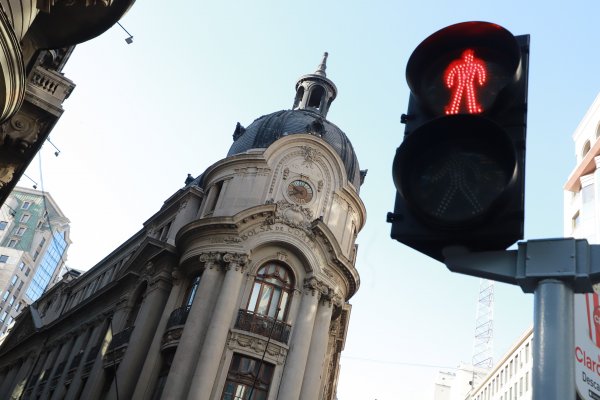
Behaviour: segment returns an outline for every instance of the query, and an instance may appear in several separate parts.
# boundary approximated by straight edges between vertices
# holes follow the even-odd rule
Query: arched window
[[[324,98],[325,91],[323,87],[318,85],[316,85],[311,91],[308,106],[311,107],[319,109],[321,108],[321,103],[323,96]]]
[[[588,139],[584,144],[582,152],[582,157],[585,157],[588,152],[590,151],[591,147],[590,141]]]
[[[304,96],[304,91],[305,91],[303,86],[300,86],[297,91],[295,99],[293,109],[297,108],[300,104]]]
[[[187,291],[185,298],[185,302],[184,306],[191,306],[193,302],[200,283],[201,276],[200,274],[193,276],[190,286]]]
[[[273,262],[270,262],[260,268],[257,274],[249,301],[247,309],[252,312],[280,320],[285,320],[289,307],[289,299],[294,286],[294,279],[289,269],[281,264]]]

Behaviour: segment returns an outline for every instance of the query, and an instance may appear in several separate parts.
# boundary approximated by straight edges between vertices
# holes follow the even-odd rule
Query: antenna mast
[[[475,369],[490,370],[493,365],[493,322],[494,300],[494,281],[486,279],[480,279],[480,286],[477,307],[472,364]],[[475,377],[478,374],[474,372]]]

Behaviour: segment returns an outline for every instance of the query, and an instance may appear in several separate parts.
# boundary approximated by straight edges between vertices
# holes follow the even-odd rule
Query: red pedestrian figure
[[[475,88],[475,80],[482,87],[486,81],[486,74],[485,61],[474,57],[474,50],[468,49],[462,53],[462,58],[455,60],[449,65],[444,74],[445,85],[450,89],[454,88],[450,102],[445,108],[445,114],[458,114],[460,110],[463,99],[464,98],[466,110],[469,114],[481,113],[483,110],[476,97]]]

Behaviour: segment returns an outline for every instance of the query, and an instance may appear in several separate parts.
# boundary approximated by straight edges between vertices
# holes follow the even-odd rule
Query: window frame
[[[234,353],[231,359],[226,379],[221,397],[221,400],[236,400],[240,399],[247,400],[267,400],[273,380],[275,365],[240,353]],[[248,398],[246,389],[253,387],[252,397]],[[242,397],[237,396],[241,393]]]
[[[295,279],[292,270],[286,265],[282,263],[274,261],[268,261],[259,268],[255,277],[245,309],[256,314],[271,318],[280,321],[286,321],[288,316],[292,297],[295,285]],[[271,305],[276,294],[277,296],[277,304],[275,310]],[[269,269],[272,265],[276,268],[269,274]],[[264,300],[268,296],[266,307],[264,307]],[[282,276],[279,271],[284,271],[286,275]],[[271,316],[273,309],[276,313]],[[282,308],[282,301],[286,302]],[[278,285],[276,281],[280,281]]]

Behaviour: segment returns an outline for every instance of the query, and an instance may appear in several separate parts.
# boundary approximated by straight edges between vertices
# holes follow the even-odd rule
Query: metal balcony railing
[[[246,310],[240,309],[238,315],[235,325],[235,328],[264,336],[271,339],[287,344],[289,337],[291,326],[281,321],[276,320],[273,318]]]
[[[115,349],[123,345],[128,343],[131,336],[131,334],[134,328],[134,326],[130,326],[119,332],[113,336],[109,346],[107,352]]]
[[[186,323],[191,306],[187,305],[176,309],[171,313],[166,326],[166,330],[174,326],[180,325],[184,325]]]

